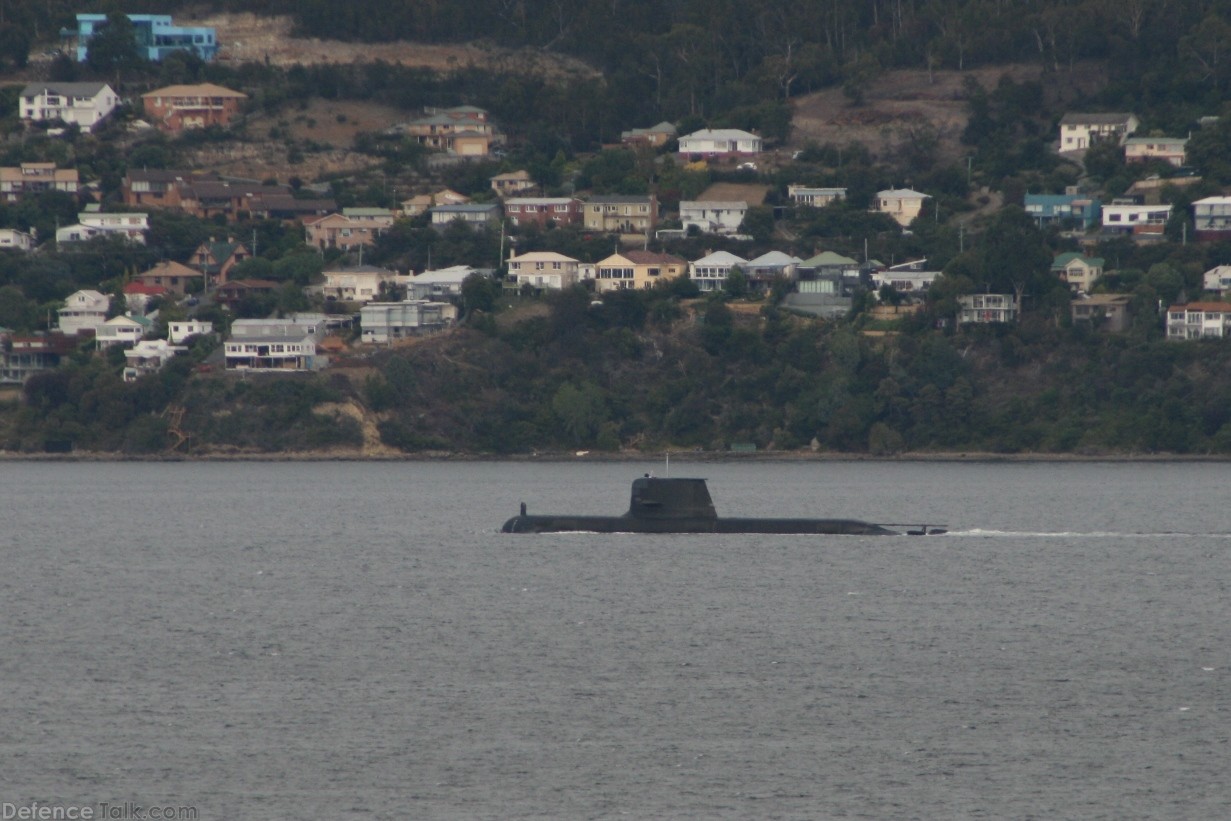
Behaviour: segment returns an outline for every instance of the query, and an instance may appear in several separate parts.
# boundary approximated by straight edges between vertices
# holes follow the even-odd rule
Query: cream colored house
[[[512,257],[508,261],[508,277],[519,286],[529,286],[535,288],[548,288],[557,290],[571,287],[579,281],[579,260],[554,252],[531,252]]]
[[[657,223],[658,215],[658,204],[655,195],[631,196],[612,195],[594,197],[583,204],[583,223],[585,228],[597,231],[632,234],[633,233],[645,234],[653,230]]]
[[[878,192],[875,210],[890,215],[900,226],[907,227],[921,213],[925,202],[930,196],[910,189],[892,189]]]
[[[626,289],[648,289],[659,281],[687,275],[689,266],[687,260],[671,255],[642,250],[633,250],[611,255],[595,264],[595,289],[600,293],[608,291]]]
[[[1090,257],[1074,252],[1068,252],[1055,257],[1050,270],[1062,280],[1067,283],[1074,293],[1088,294],[1096,281],[1103,276],[1105,262],[1103,258]]]
[[[1140,123],[1137,117],[1130,113],[1070,113],[1064,115],[1060,122],[1060,138],[1059,149],[1060,153],[1087,149],[1097,142],[1110,140],[1119,145],[1138,128]]]
[[[369,264],[351,267],[336,268],[323,271],[324,282],[315,289],[327,300],[366,303],[381,297],[381,286],[408,285],[410,277],[400,276],[394,271]]]

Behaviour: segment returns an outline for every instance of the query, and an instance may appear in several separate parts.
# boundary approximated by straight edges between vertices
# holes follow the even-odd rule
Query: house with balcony
[[[1133,113],[1067,113],[1060,120],[1060,134],[1059,149],[1060,153],[1084,150],[1098,142],[1112,141],[1117,145],[1122,145],[1124,140],[1138,129],[1140,122]]]
[[[1089,323],[1092,329],[1105,333],[1121,333],[1129,328],[1131,321],[1131,308],[1132,296],[1124,294],[1092,294],[1071,300],[1071,318],[1074,323]]]
[[[116,236],[134,243],[145,244],[148,227],[148,214],[134,212],[116,213],[96,211],[87,211],[78,214],[79,223],[61,228],[56,233],[56,243],[82,242],[101,236]]]
[[[959,312],[957,319],[958,326],[974,324],[1011,324],[1017,321],[1019,314],[1019,307],[1014,294],[996,294],[984,293],[958,296]]]
[[[763,150],[763,139],[758,135],[736,129],[703,129],[678,139],[678,154],[687,157],[725,158],[736,157],[750,157],[760,154]]]
[[[117,345],[128,348],[135,345],[154,330],[153,320],[148,317],[131,315],[122,315],[111,318],[97,327],[95,333],[95,344],[97,350],[102,351]]]
[[[737,234],[749,209],[748,202],[698,201],[680,201],[679,210],[682,227],[685,232],[694,227],[702,233],[726,235]]]
[[[460,106],[446,109],[426,108],[424,116],[393,127],[390,131],[410,137],[426,147],[462,157],[484,157],[489,155],[493,147],[504,143],[504,138],[489,121],[487,111],[473,106]]]
[[[846,199],[847,189],[836,187],[816,187],[801,185],[788,185],[788,196],[795,205],[822,208],[830,204]]]
[[[439,230],[456,222],[477,230],[493,228],[499,225],[502,219],[501,206],[495,203],[469,203],[465,204],[436,206],[430,209],[431,223]]]
[[[208,63],[217,56],[219,45],[215,29],[211,27],[187,27],[175,25],[172,16],[159,14],[127,14],[128,19],[132,25],[137,53],[142,59],[152,62],[161,62],[167,55],[178,52],[188,52]],[[107,15],[94,13],[78,13],[76,17],[77,31],[62,32],[62,36],[68,35],[76,38],[75,54],[78,62],[85,62],[88,56],[90,41],[107,22]]]
[[[783,280],[793,282],[798,279],[799,269],[803,261],[799,258],[777,250],[773,250],[747,261],[744,269],[751,287],[760,291],[768,290],[776,280]]]
[[[927,291],[941,272],[936,270],[928,270],[928,260],[920,259],[888,266],[878,265],[872,269],[870,274],[873,287],[877,290],[887,286],[902,295],[910,297],[920,295]]]
[[[360,314],[361,342],[371,344],[387,344],[400,339],[440,331],[450,326],[456,319],[457,308],[450,303],[416,299],[410,299],[399,302],[373,302],[362,306]]]
[[[658,203],[655,195],[607,195],[593,197],[583,204],[583,223],[585,228],[594,231],[627,234],[647,234],[653,231],[658,221]]]
[[[1112,203],[1103,206],[1102,217],[1102,227],[1104,232],[1118,234],[1155,236],[1159,237],[1163,234],[1172,209],[1171,205],[1145,205],[1115,199]]]
[[[494,272],[489,269],[482,270],[466,265],[455,265],[447,268],[425,271],[417,275],[410,276],[406,286],[408,298],[413,299],[433,301],[443,301],[456,300],[461,297],[463,284],[469,276],[477,274],[492,278]]]
[[[57,311],[59,332],[69,336],[87,332],[93,332],[106,321],[106,316],[110,308],[110,297],[95,290],[78,290],[65,300],[65,305]]]
[[[77,342],[75,338],[58,332],[31,334],[17,334],[7,331],[0,331],[0,385],[20,385],[25,383],[30,377],[59,367],[61,361],[76,349]]]
[[[1222,241],[1231,238],[1231,196],[1211,196],[1192,202],[1195,237],[1203,241]]]
[[[513,224],[520,227],[534,225],[544,229],[548,224],[569,225],[580,224],[582,219],[582,201],[569,197],[551,198],[515,197],[504,200],[504,213]]]
[[[1062,195],[1044,194],[1024,194],[1024,209],[1035,221],[1039,227],[1069,222],[1081,230],[1087,230],[1101,223],[1102,205],[1100,199],[1075,193],[1067,193]]]
[[[76,196],[79,190],[79,175],[77,169],[62,169],[52,162],[21,163],[19,167],[0,167],[0,201],[7,203],[17,203],[27,196],[54,191]]]
[[[597,293],[625,289],[648,289],[658,282],[673,278],[687,275],[689,266],[686,260],[672,255],[643,250],[631,250],[611,255],[595,264],[595,289]]]
[[[335,248],[350,252],[362,246],[371,247],[382,233],[392,227],[394,220],[393,211],[381,208],[344,208],[341,213],[334,213],[319,217],[306,219],[303,224],[307,243],[315,248],[324,249]]]
[[[405,286],[410,278],[399,275],[395,271],[372,265],[359,265],[347,267],[328,268],[322,271],[323,283],[312,288],[327,300],[364,303],[379,299],[386,293],[391,286]]]
[[[99,82],[38,82],[28,84],[22,89],[19,99],[19,117],[25,123],[50,123],[61,122],[67,125],[76,125],[84,132],[91,132],[106,119],[119,104],[119,97],[108,84]]]
[[[874,210],[888,215],[903,227],[908,227],[913,220],[922,212],[925,202],[931,196],[909,189],[891,189],[878,192]]]
[[[167,293],[182,296],[190,292],[198,292],[202,290],[205,276],[202,272],[177,262],[167,260],[159,263],[134,277],[133,281],[151,287],[163,288]]]
[[[1166,339],[1171,340],[1193,340],[1215,338],[1225,338],[1231,335],[1231,303],[1205,301],[1172,306],[1167,309],[1166,324]]]
[[[1071,291],[1081,294],[1088,294],[1097,280],[1103,276],[1105,263],[1103,258],[1091,257],[1075,252],[1068,252],[1056,256],[1051,264],[1050,271],[1069,286]]]
[[[168,340],[157,339],[153,340],[140,340],[125,352],[125,366],[122,379],[126,382],[134,382],[144,376],[157,373],[175,356],[186,351],[187,347],[171,344]]]
[[[708,292],[722,289],[733,270],[738,269],[744,273],[748,260],[726,251],[717,251],[689,263],[689,276],[701,292]]]
[[[536,251],[511,257],[508,261],[508,279],[519,287],[527,286],[536,289],[549,289],[558,290],[571,287],[579,282],[579,260],[554,252]]]
[[[168,133],[177,134],[187,130],[212,126],[225,128],[238,116],[246,94],[211,83],[167,86],[141,95],[146,119],[161,130]]]
[[[1156,137],[1133,137],[1123,139],[1125,162],[1130,164],[1146,162],[1152,160],[1160,160],[1177,167],[1184,166],[1186,161],[1186,150],[1187,138]]]
[[[225,367],[230,370],[281,371],[310,371],[322,369],[328,365],[328,357],[317,353],[317,347],[326,335],[324,315],[304,315],[281,319],[240,319],[232,322],[231,335],[224,343]]]

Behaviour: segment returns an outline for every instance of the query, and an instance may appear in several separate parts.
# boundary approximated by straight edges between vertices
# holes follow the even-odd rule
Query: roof
[[[613,256],[621,256],[637,264],[653,264],[676,265],[686,264],[686,260],[670,254],[656,252],[645,250],[631,250]]]
[[[745,259],[726,251],[718,251],[709,254],[693,262],[692,265],[714,265],[718,266],[727,265],[743,265],[747,263]]]
[[[564,262],[577,263],[578,260],[556,252],[544,251],[539,252],[530,252],[513,257],[508,261],[527,262]]]
[[[1135,116],[1131,113],[1066,113],[1060,120],[1060,125],[1073,124],[1120,124]]]
[[[890,189],[877,192],[877,198],[919,199],[931,198],[930,196],[910,189]]]
[[[1132,301],[1132,296],[1128,294],[1092,294],[1082,298],[1072,300],[1073,304],[1077,303],[1098,305],[1109,305],[1126,304]]]
[[[202,272],[177,262],[173,261],[163,261],[138,275],[141,278],[157,276],[203,277]]]
[[[580,201],[570,197],[516,197],[506,199],[505,202],[506,207],[516,205],[565,205],[575,203],[580,204]]]
[[[166,293],[166,288],[158,285],[151,285],[138,281],[127,283],[123,288],[123,293],[128,294],[138,294],[150,296],[158,296]]]
[[[749,204],[745,201],[712,201],[698,200],[696,201],[682,201],[678,204],[682,212],[685,208],[700,208],[734,210],[748,210]]]
[[[325,269],[322,273],[327,276],[340,274],[344,275],[353,274],[376,274],[384,276],[397,276],[396,271],[373,265],[364,264],[354,266]]]
[[[1071,262],[1080,260],[1090,267],[1104,267],[1105,262],[1104,258],[1086,257],[1082,254],[1078,252],[1066,252],[1055,257],[1052,263],[1052,268],[1054,269],[1066,267]]]
[[[791,256],[781,251],[774,250],[748,261],[750,266],[783,266],[793,264],[798,264],[802,262],[798,257]]]
[[[587,204],[649,204],[653,199],[652,195],[602,195],[600,196],[595,196],[588,200]]]
[[[820,267],[845,266],[858,265],[857,260],[844,256],[832,251],[825,251],[806,260],[801,264],[806,267]]]
[[[499,205],[495,203],[463,203],[459,204],[447,204],[433,207],[431,210],[436,213],[478,213],[489,212],[498,210]]]
[[[23,97],[36,96],[45,92],[50,92],[66,96],[80,96],[91,97],[95,96],[105,88],[109,88],[108,84],[100,82],[43,82],[39,83],[31,83],[25,86],[21,93]]]
[[[377,207],[348,207],[342,209],[342,215],[349,217],[394,217],[393,210]]]
[[[744,139],[761,140],[759,136],[746,131],[735,129],[702,129],[680,138],[683,140],[690,139],[706,139],[737,140]]]
[[[1168,308],[1168,312],[1194,311],[1209,312],[1215,313],[1220,312],[1231,312],[1231,303],[1208,301],[1206,302],[1193,302],[1182,305],[1173,305]]]
[[[447,268],[424,272],[412,278],[411,284],[426,284],[457,283],[462,281],[470,275],[477,272],[472,267],[464,265],[457,265]]]
[[[1178,144],[1183,145],[1188,142],[1188,137],[1150,137],[1135,136],[1124,139],[1124,145],[1138,145],[1157,144],[1161,143],[1168,144]]]
[[[241,99],[246,99],[249,95],[210,83],[186,84],[168,86],[142,94],[142,98],[155,97],[174,97],[193,96],[226,97]]]

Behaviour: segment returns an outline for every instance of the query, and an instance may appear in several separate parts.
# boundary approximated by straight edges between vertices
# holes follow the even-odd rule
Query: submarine
[[[889,527],[912,527],[904,533],[911,535],[937,535],[946,531],[936,525],[880,525],[852,519],[768,518],[718,517],[704,478],[658,478],[647,476],[633,480],[629,510],[621,516],[531,515],[522,502],[520,514],[506,521],[501,530],[505,533],[548,533],[571,532],[614,533],[685,533],[870,535],[874,536],[903,535]]]

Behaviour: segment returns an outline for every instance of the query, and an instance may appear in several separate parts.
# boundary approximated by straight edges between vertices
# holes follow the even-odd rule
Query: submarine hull
[[[661,518],[580,516],[520,515],[509,519],[501,529],[506,533],[547,533],[570,532],[615,533],[694,533],[864,535],[901,535],[896,531],[864,521],[845,519],[747,518]]]

